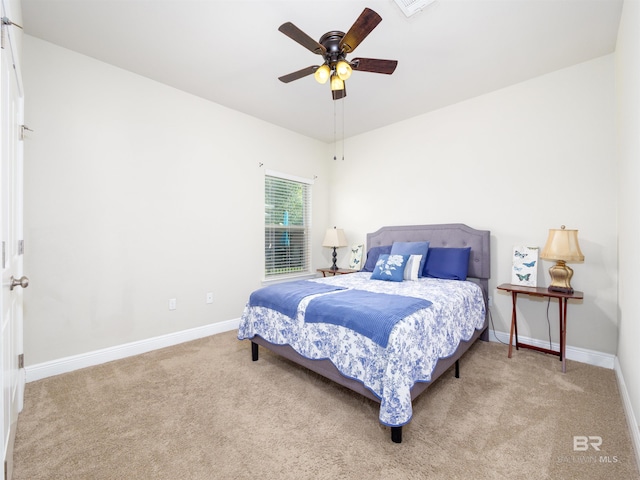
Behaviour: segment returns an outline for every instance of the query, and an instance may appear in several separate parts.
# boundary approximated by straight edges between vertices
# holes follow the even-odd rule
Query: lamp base
[[[557,287],[549,286],[548,289],[548,291],[553,292],[558,292],[563,293],[572,294],[574,293],[574,289],[570,287],[571,288]]]
[[[559,259],[556,264],[549,269],[549,273],[551,277],[551,283],[548,288],[548,291],[567,293],[574,293],[574,289],[570,286],[570,281],[573,275],[573,270],[567,266],[565,261]]]
[[[333,271],[337,271],[339,268],[337,265],[337,255],[336,248],[338,247],[333,247],[333,252],[332,256],[333,262],[332,266],[329,268]]]

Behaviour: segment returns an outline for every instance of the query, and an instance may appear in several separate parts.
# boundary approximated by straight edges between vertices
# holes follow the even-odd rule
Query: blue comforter
[[[350,289],[330,295],[322,295],[310,300],[305,313],[305,321],[309,323],[329,323],[346,327],[368,337],[382,347],[386,348],[391,331],[397,322],[421,309],[431,306],[432,302],[420,298],[374,292],[354,289]]]
[[[269,308],[277,311],[292,318],[296,317],[298,306],[301,300],[307,296],[335,291],[344,289],[344,287],[326,284],[305,280],[287,282],[268,286],[257,290],[252,293],[249,300],[249,306],[259,306]]]

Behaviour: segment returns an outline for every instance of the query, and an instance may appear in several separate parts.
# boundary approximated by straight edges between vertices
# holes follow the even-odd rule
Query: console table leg
[[[561,335],[561,346],[560,344],[561,353],[560,353],[562,364],[562,373],[566,373],[566,341],[567,319],[567,299],[559,299],[563,306],[563,310],[561,313],[561,326],[562,330]]]
[[[563,342],[564,327],[563,322],[563,310],[562,308],[563,300],[562,298],[558,298],[559,314],[559,331],[560,337],[559,335],[560,351],[559,359],[562,363],[564,357]]]
[[[513,341],[514,331],[516,328],[516,324],[517,320],[516,315],[516,305],[517,293],[512,291],[512,320],[511,324],[509,341],[508,358],[512,358],[512,353]],[[516,331],[516,344],[517,342],[517,329]]]

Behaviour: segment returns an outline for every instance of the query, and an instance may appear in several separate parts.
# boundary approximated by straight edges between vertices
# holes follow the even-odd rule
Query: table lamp
[[[568,262],[581,262],[585,259],[579,247],[578,238],[578,230],[567,230],[563,224],[560,229],[550,229],[547,241],[545,246],[541,253],[540,258],[548,260],[555,260],[556,264],[549,269],[551,280],[548,290],[553,291],[567,293],[575,292],[569,283],[573,275],[573,270],[565,264]]]
[[[331,271],[338,271],[337,262],[337,255],[336,248],[347,246],[347,241],[343,229],[338,229],[334,227],[327,229],[322,246],[325,247],[329,247],[333,248],[333,264],[331,267]]]

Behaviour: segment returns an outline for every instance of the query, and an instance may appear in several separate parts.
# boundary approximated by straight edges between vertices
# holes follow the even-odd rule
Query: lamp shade
[[[338,229],[335,227],[327,229],[323,242],[322,247],[343,247],[348,245],[343,229]]]
[[[567,262],[579,262],[584,261],[584,256],[580,249],[578,241],[578,230],[569,230],[562,226],[561,229],[550,229],[547,241],[545,246],[541,253],[540,258],[550,260],[561,260]]]

